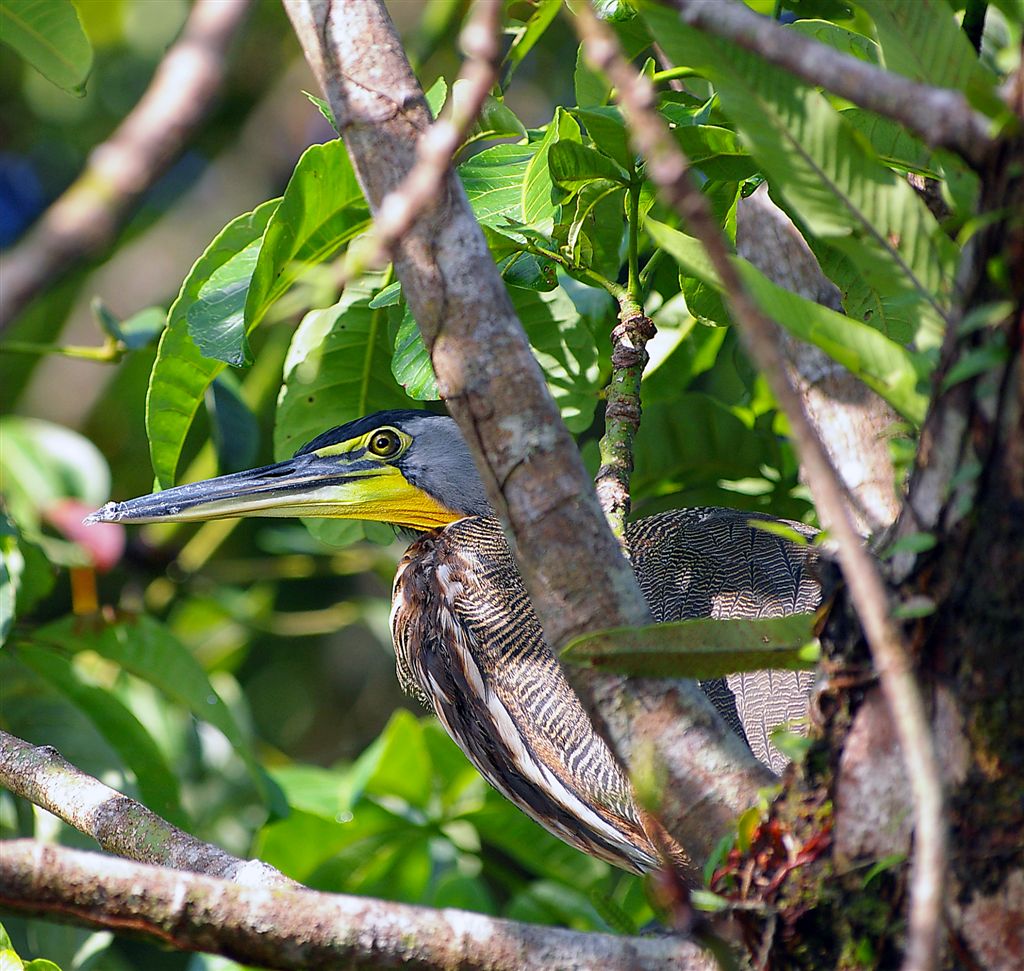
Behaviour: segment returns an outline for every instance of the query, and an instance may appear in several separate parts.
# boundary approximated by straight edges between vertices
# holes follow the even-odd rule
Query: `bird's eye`
[[[368,445],[370,452],[380,457],[385,458],[393,457],[401,448],[401,440],[396,432],[390,429],[381,429],[374,432],[370,438]]]

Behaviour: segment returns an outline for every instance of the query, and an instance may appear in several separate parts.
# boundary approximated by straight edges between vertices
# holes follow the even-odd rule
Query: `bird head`
[[[418,411],[381,411],[329,430],[298,450],[291,459],[271,465],[188,484],[123,502],[110,502],[88,517],[85,522],[183,522],[254,516],[281,517],[322,517],[380,521],[415,530],[433,529],[469,515],[492,515],[479,477],[458,427],[451,418]]]

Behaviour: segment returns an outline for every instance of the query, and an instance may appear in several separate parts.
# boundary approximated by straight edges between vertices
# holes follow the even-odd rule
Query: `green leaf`
[[[83,30],[75,6],[68,0],[5,0],[0,6],[0,39],[11,47],[28,63],[49,80],[60,87],[79,95],[84,94],[84,84],[92,68],[93,50]]]
[[[370,309],[375,309],[398,305],[402,299],[402,286],[400,281],[395,281],[382,289],[375,295],[368,305]]]
[[[771,669],[812,670],[818,659],[819,647],[813,635],[814,613],[754,620],[738,619],[723,620],[704,618],[637,628],[624,628],[598,632],[575,639],[562,651],[561,658],[572,663],[639,676],[677,677],[711,679],[734,673]]]
[[[609,157],[593,149],[588,148],[577,142],[568,140],[557,140],[548,149],[548,163],[551,179],[555,184],[572,191],[577,191],[589,182],[598,179],[610,180],[623,185],[628,185],[628,177]]]
[[[246,334],[244,312],[250,284],[262,245],[262,239],[256,239],[212,273],[202,286],[186,314],[190,335],[194,344],[204,357],[215,359],[235,367],[250,366],[253,360]]]
[[[672,61],[700,68],[714,82],[723,110],[736,125],[745,143],[771,180],[773,192],[814,235],[842,252],[876,291],[917,307],[919,347],[936,344],[944,328],[943,315],[952,294],[956,250],[912,188],[888,169],[821,93],[733,44],[710,37],[683,25],[674,14],[653,6],[644,9]]]
[[[110,624],[67,617],[33,631],[33,643],[56,648],[71,655],[88,649],[120,665],[124,670],[149,683],[169,699],[189,710],[196,717],[214,726],[223,734],[246,765],[265,802],[274,814],[281,815],[288,811],[281,792],[255,759],[248,741],[227,706],[214,689],[202,668],[195,659],[163,625],[145,614],[132,619]]]
[[[878,46],[874,41],[860,33],[839,26],[826,20],[812,19],[800,19],[789,25],[789,29],[818,41],[842,53],[849,54],[859,60],[878,65],[879,60]]]
[[[398,709],[391,717],[375,743],[372,758],[375,767],[365,780],[362,791],[368,795],[397,796],[413,806],[424,808],[432,794],[433,769],[420,721],[408,711]]]
[[[524,125],[511,109],[500,99],[488,94],[481,108],[474,129],[473,139],[514,136],[525,139],[528,135]],[[453,84],[452,95],[457,100],[464,90],[467,94],[473,85],[468,79],[460,79]],[[463,88],[468,84],[470,88]]]
[[[66,657],[52,649],[32,643],[31,639],[16,646],[15,656],[34,671],[86,715],[135,776],[141,799],[147,807],[179,826],[187,826],[187,819],[181,807],[177,780],[163,754],[146,729],[130,710],[111,692],[86,682]]]
[[[858,5],[868,13],[874,22],[881,51],[882,67],[924,84],[963,91],[976,101],[980,98],[979,107],[992,101],[995,79],[984,67],[960,26],[953,10],[945,0],[915,0],[911,3],[892,3],[887,0],[857,0]]]
[[[369,304],[380,282],[375,276],[349,283],[337,305],[308,313],[296,329],[284,365],[284,384],[279,397],[274,430],[274,448],[277,459],[289,458],[300,446],[332,427],[380,409],[415,407],[415,403],[404,393],[392,374],[386,309],[370,309]],[[367,534],[362,523],[341,520],[309,519],[305,524],[318,539],[332,545],[345,545]]]
[[[587,319],[580,312],[564,288],[560,287],[547,293],[515,288],[509,291],[516,312],[525,329],[535,356],[544,372],[550,389],[569,431],[582,432],[590,426],[597,403],[600,370],[595,338]]]
[[[626,171],[630,171],[635,164],[635,157],[630,145],[624,120],[618,108],[609,106],[576,109],[574,113],[586,128],[588,133],[598,149],[619,164]]]
[[[16,617],[27,615],[38,601],[49,594],[55,582],[54,570],[43,551],[20,533],[16,525],[0,509],[0,647],[5,643]]]
[[[417,324],[410,310],[406,306],[396,335],[391,367],[393,376],[410,398],[419,401],[440,399],[433,370],[427,350],[424,344]]]
[[[615,279],[621,264],[620,254],[623,236],[626,227],[624,207],[626,188],[620,183],[598,178],[583,185],[576,198],[576,211],[569,228],[566,244],[572,253],[576,265],[592,268],[606,277]],[[585,239],[589,244],[585,254],[581,245]]]
[[[757,173],[758,165],[742,145],[738,136],[729,129],[711,125],[676,126],[673,130],[674,136],[693,166],[701,170],[709,180],[742,181]]]
[[[193,266],[168,314],[167,326],[161,338],[149,383],[146,406],[146,420],[153,470],[162,489],[174,484],[186,437],[209,385],[225,366],[223,362],[203,357],[190,336],[187,318],[188,310],[198,299],[200,291],[213,274],[261,236],[280,201],[272,200],[230,222],[212,242]]]
[[[500,85],[502,90],[506,89],[516,69],[546,31],[561,7],[561,0],[539,0],[530,16],[516,33],[502,63]]]
[[[556,107],[554,115],[526,171],[522,185],[521,198],[521,222],[537,227],[549,233],[555,221],[557,206],[554,195],[556,190],[549,164],[549,154],[552,146],[563,141],[581,142],[582,137],[579,125],[574,118],[560,107]]]
[[[448,86],[443,76],[438,78],[430,88],[424,93],[432,116],[435,120],[439,115],[445,103],[448,93]]]
[[[319,111],[324,118],[336,132],[338,127],[332,111],[328,102],[303,89],[302,93]]]
[[[557,267],[553,261],[527,252],[520,251],[511,254],[500,261],[499,270],[504,281],[510,286],[547,292],[558,286]]]
[[[478,222],[496,229],[501,229],[505,224],[506,217],[519,221],[523,220],[521,205],[524,180],[531,162],[537,151],[537,145],[519,145],[503,144],[488,148],[461,165],[458,172]]]
[[[211,421],[211,435],[218,458],[218,469],[220,474],[245,470],[254,466],[258,452],[260,439],[260,430],[258,421],[241,396],[240,386],[236,378],[228,372],[222,372],[214,381],[207,393],[207,406]]]
[[[307,271],[335,254],[337,250],[370,225],[369,211],[343,143],[339,139],[307,148],[298,162],[279,205],[269,220],[252,274],[244,309],[246,332],[251,331],[262,319],[271,306]]]
[[[918,383],[925,369],[924,361],[868,325],[830,310],[773,284],[748,262],[738,257],[731,257],[745,284],[763,311],[798,338],[814,344],[864,382],[892,405],[901,414],[918,425],[923,419],[928,402],[927,396],[918,390]],[[702,248],[697,241],[648,217],[644,226],[657,244],[667,250],[678,262],[682,272],[699,278],[720,291],[721,285]]]

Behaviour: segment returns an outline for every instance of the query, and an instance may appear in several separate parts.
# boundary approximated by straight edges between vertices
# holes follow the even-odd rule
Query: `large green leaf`
[[[349,284],[338,303],[329,308],[308,312],[294,334],[284,366],[284,383],[278,402],[274,434],[275,455],[281,460],[292,455],[298,448],[326,430],[380,409],[415,407],[415,403],[403,391],[392,374],[387,308],[370,309],[369,302],[378,288],[379,279],[374,275]],[[332,545],[345,545],[367,534],[362,523],[310,518],[307,524],[316,537]]]
[[[611,158],[598,151],[571,140],[557,140],[548,149],[548,165],[551,178],[555,184],[572,191],[578,191],[589,182],[599,179],[615,181],[623,185],[628,183],[627,176]]]
[[[550,234],[554,223],[557,207],[555,196],[556,189],[549,167],[549,154],[552,146],[563,141],[581,142],[582,137],[579,125],[574,118],[560,107],[556,107],[554,115],[528,166],[521,188],[521,221]]]
[[[114,694],[84,680],[65,655],[50,648],[32,643],[31,636],[28,642],[18,643],[14,656],[33,670],[88,717],[134,775],[143,801],[147,807],[178,825],[188,825],[179,800],[178,783],[163,754],[141,722]]]
[[[277,815],[288,812],[282,794],[254,757],[250,744],[231,712],[214,688],[199,663],[165,627],[151,617],[140,615],[132,619],[111,623],[67,617],[33,631],[32,639],[34,643],[72,654],[85,650],[92,650],[152,685],[166,697],[190,711],[195,717],[214,726],[223,734],[246,765],[268,807]]]
[[[297,164],[278,208],[269,221],[252,275],[245,304],[245,321],[248,331],[258,324],[272,304],[281,296],[310,268],[325,260],[369,225],[369,210],[343,144],[339,139],[308,148]]]
[[[947,0],[917,0],[895,3],[890,0],[855,0],[872,17],[877,33],[883,66],[921,83],[964,91],[976,100],[981,99],[979,107],[992,101],[995,79],[984,67],[959,24],[957,17]]]
[[[78,94],[84,93],[84,85],[93,64],[93,50],[83,30],[75,6],[68,0],[4,0],[0,7],[0,40],[11,46],[27,62],[49,80],[60,87]]]
[[[523,220],[521,204],[524,179],[537,149],[536,143],[525,145],[504,144],[490,147],[459,166],[458,172],[478,222],[496,229],[506,226],[506,216],[518,222]]]
[[[905,417],[918,424],[923,420],[929,397],[918,389],[926,365],[920,358],[861,321],[842,315],[775,285],[748,262],[738,257],[731,257],[744,282],[763,311],[798,338],[814,344],[877,392]],[[696,240],[652,219],[647,219],[644,226],[657,244],[668,251],[680,266],[682,273],[695,276],[721,291],[721,284],[703,249]]]
[[[597,402],[600,368],[595,336],[586,317],[581,314],[565,289],[560,287],[547,293],[513,288],[509,292],[517,314],[526,332],[535,356],[544,372],[550,389],[568,429],[580,433],[591,425]]]
[[[678,677],[712,680],[729,674],[767,669],[813,669],[819,656],[819,647],[813,636],[814,613],[756,620],[703,618],[638,628],[623,628],[597,632],[574,640],[561,652],[561,658],[569,662],[637,676]]]
[[[741,181],[754,175],[758,170],[757,164],[740,142],[736,133],[726,128],[712,125],[675,126],[673,134],[693,166],[701,170],[708,179],[732,181]]]
[[[165,488],[174,484],[181,455],[187,435],[209,385],[225,366],[222,361],[204,357],[189,334],[188,311],[199,299],[200,292],[215,272],[260,238],[278,205],[279,200],[272,200],[232,221],[218,234],[192,268],[182,285],[179,295],[169,310],[167,326],[161,338],[150,379],[146,407],[146,422],[153,467],[159,485]]]
[[[722,106],[771,180],[773,191],[808,230],[844,253],[874,289],[888,297],[901,298],[917,306],[919,321],[917,335],[920,346],[935,345],[944,331],[943,314],[951,298],[956,251],[912,188],[886,168],[866,143],[818,91],[737,46],[688,28],[670,11],[645,4],[645,12],[673,62],[698,68],[714,82]]]

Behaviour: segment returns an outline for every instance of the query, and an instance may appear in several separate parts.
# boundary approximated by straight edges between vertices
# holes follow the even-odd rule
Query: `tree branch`
[[[671,966],[690,971],[712,971],[714,964],[694,943],[674,937],[630,938],[529,925],[456,910],[437,910],[358,897],[315,892],[307,889],[250,887],[208,876],[184,873],[27,840],[6,842],[0,855],[0,908],[19,915],[36,916],[145,936],[178,949],[221,954],[243,963],[278,969],[375,969],[391,967],[434,969],[457,967],[471,971],[550,971],[564,967],[600,969],[660,969]]]
[[[765,316],[747,292],[732,262],[724,239],[707,202],[690,177],[687,160],[657,112],[654,88],[624,57],[613,33],[597,20],[589,6],[579,6],[577,24],[589,63],[607,75],[615,87],[636,148],[648,159],[648,173],[669,205],[674,206],[704,247],[720,279],[733,316],[751,354],[789,420],[793,438],[818,510],[827,518],[850,595],[862,625],[896,729],[914,796],[916,848],[912,866],[909,935],[904,968],[925,970],[935,966],[941,913],[946,841],[941,781],[935,747],[912,666],[900,634],[888,614],[887,592],[875,564],[863,546],[846,509],[839,480],[797,394],[787,377],[776,339],[777,325]]]
[[[0,289],[0,330],[7,326],[29,302],[65,270],[108,245],[138,199],[157,181],[201,123],[224,81],[228,47],[248,13],[251,0],[196,0],[180,37],[165,55],[143,97],[108,140],[93,150],[85,169],[72,185],[52,204],[26,236],[4,259],[3,285]]]
[[[395,269],[430,352],[438,385],[473,454],[492,505],[503,522],[549,643],[555,647],[591,630],[650,623],[650,616],[634,577],[602,515],[593,486],[549,392],[457,176],[449,168],[439,190],[394,247]],[[634,750],[653,745],[679,801],[679,826],[665,821],[692,859],[703,860],[741,812],[755,801],[757,790],[774,778],[731,733],[695,684],[625,681],[567,668],[567,675],[601,733],[624,763]],[[283,0],[306,55],[328,99],[373,212],[417,165],[417,148],[430,123],[428,107],[380,0]]]
[[[274,868],[260,861],[240,859],[177,828],[136,801],[112,789],[70,764],[51,746],[38,747],[0,730],[0,783],[14,793],[56,815],[69,825],[93,838],[104,850],[132,860],[236,881],[250,886],[293,887],[300,886]]]
[[[992,122],[973,109],[961,93],[917,83],[833,49],[758,15],[742,4],[725,0],[661,0],[675,9],[686,24],[704,32],[732,41],[815,86],[821,86],[861,107],[898,122],[930,146],[954,151],[974,167],[981,168],[995,144],[990,134]]]

